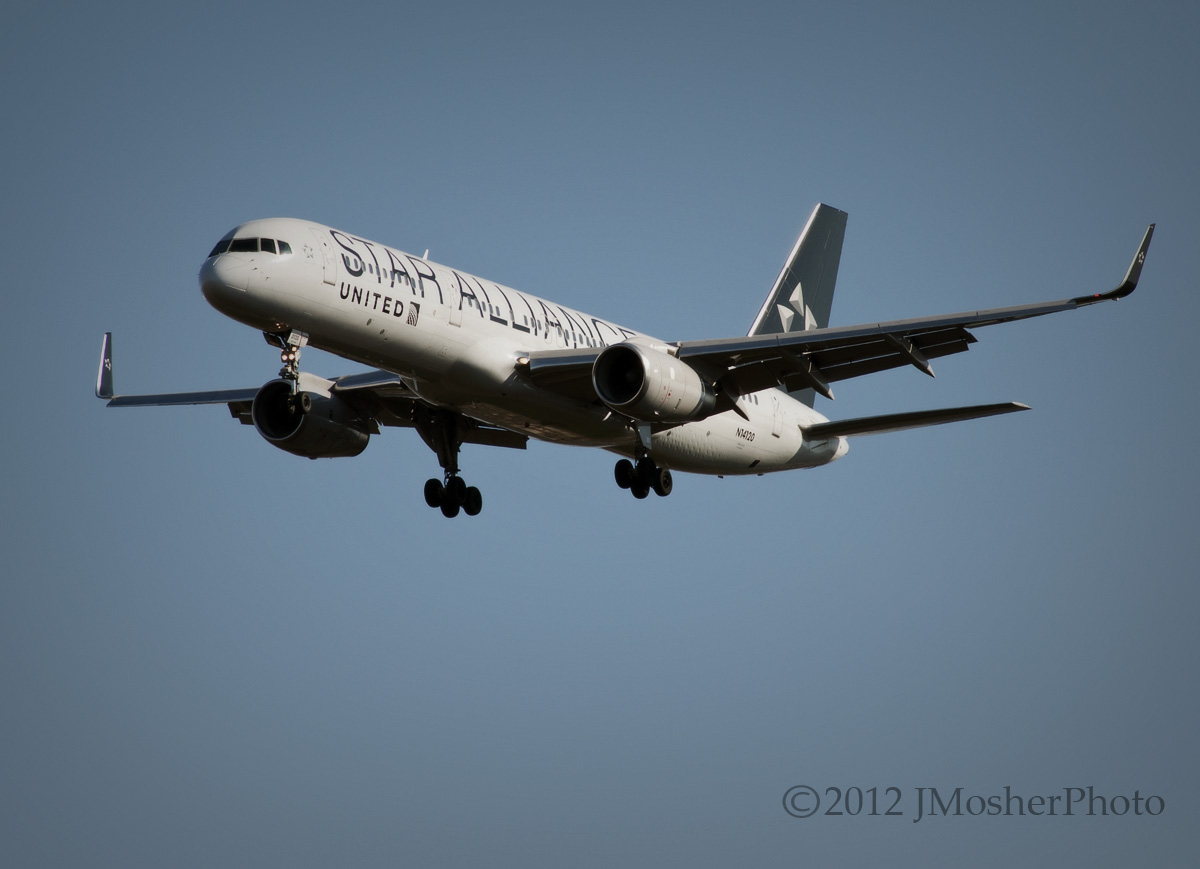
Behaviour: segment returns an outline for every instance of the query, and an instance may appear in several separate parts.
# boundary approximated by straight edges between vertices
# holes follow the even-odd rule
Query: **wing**
[[[369,434],[378,434],[380,426],[416,428],[418,414],[431,407],[412,392],[399,376],[388,371],[376,370],[359,374],[347,375],[328,380],[305,372],[300,373],[299,388],[336,397],[354,409]],[[106,400],[109,407],[207,405],[226,404],[232,416],[243,424],[252,425],[252,405],[259,388],[135,395],[115,395],[113,390],[112,333],[105,333],[96,387],[96,396]],[[526,436],[464,417],[459,432],[463,443],[479,444],[524,449],[528,440]]]
[[[527,375],[537,386],[584,403],[599,401],[592,382],[592,372],[594,364],[603,348],[580,348],[574,349],[531,352],[518,361]]]
[[[1121,284],[1109,292],[1033,304],[879,323],[809,330],[801,332],[679,343],[677,356],[701,370],[713,371],[725,391],[743,394],[776,385],[791,391],[810,387],[831,398],[830,383],[910,364],[932,376],[931,359],[965,351],[976,340],[969,329],[1057,313],[1128,296],[1136,288],[1154,229],[1150,224]]]
[[[1150,224],[1121,284],[1109,292],[1040,303],[878,323],[711,340],[679,342],[669,350],[698,370],[728,398],[778,386],[790,392],[811,387],[831,399],[830,383],[911,364],[932,377],[930,360],[967,350],[976,340],[969,329],[1057,313],[1127,296],[1135,290],[1155,226]],[[591,349],[531,353],[523,364],[530,379],[544,388],[583,400],[597,400],[591,384],[591,367],[601,350]]]

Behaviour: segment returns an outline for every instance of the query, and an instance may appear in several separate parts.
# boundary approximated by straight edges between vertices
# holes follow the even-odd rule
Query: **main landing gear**
[[[429,507],[440,510],[448,519],[457,516],[460,510],[470,516],[478,515],[482,508],[482,497],[478,488],[467,485],[459,475],[458,454],[461,446],[460,417],[452,412],[427,408],[419,408],[414,417],[416,427],[423,440],[435,451],[444,473],[443,480],[429,479],[424,485],[424,498]]]
[[[671,470],[657,466],[649,456],[643,456],[635,463],[623,458],[617,462],[614,469],[614,475],[617,485],[623,489],[629,489],[636,499],[645,499],[652,489],[657,495],[664,497],[670,494],[673,488]]]
[[[460,476],[447,474],[444,483],[436,478],[429,479],[424,485],[424,495],[426,503],[432,508],[440,508],[444,516],[451,518],[458,515],[460,509],[469,516],[478,515],[482,508],[482,497],[479,489],[473,486],[468,486]]]

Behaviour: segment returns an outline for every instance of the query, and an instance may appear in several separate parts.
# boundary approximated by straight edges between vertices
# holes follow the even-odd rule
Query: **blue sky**
[[[1,245],[8,278],[0,357],[14,387],[4,419],[0,605],[0,861],[13,865],[710,865],[888,861],[962,864],[1186,865],[1195,857],[1197,468],[1192,397],[1197,171],[1198,12],[1184,4],[826,4],[382,5],[290,4],[91,8],[45,4],[9,14],[0,41],[6,135]],[[938,362],[934,381],[910,369],[844,383],[818,408],[834,418],[1011,399],[1033,405],[1029,414],[857,440],[844,460],[824,469],[735,481],[679,475],[671,498],[635,502],[613,485],[608,454],[538,444],[522,452],[466,447],[463,472],[486,496],[483,516],[449,522],[423,505],[419,489],[437,462],[413,432],[388,431],[357,459],[308,462],[275,450],[219,409],[106,410],[91,394],[102,332],[113,330],[118,391],[251,387],[275,376],[277,357],[258,335],[207,308],[194,277],[211,244],[239,221],[282,214],[328,223],[672,340],[744,334],[813,204],[822,200],[851,213],[832,321],[845,324],[1060,298],[1114,287],[1148,223],[1159,224],[1139,291],[1120,303],[981,331],[970,353]],[[1092,784],[1098,793],[1163,797],[1159,817],[914,818],[916,787],[992,795],[1007,786],[1026,796]],[[780,799],[796,786],[902,788],[906,817],[788,817]],[[328,376],[354,367],[312,350],[304,367]]]

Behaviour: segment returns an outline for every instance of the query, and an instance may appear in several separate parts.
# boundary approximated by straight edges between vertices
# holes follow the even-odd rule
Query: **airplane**
[[[673,492],[673,471],[713,475],[755,475],[825,465],[847,454],[848,438],[1022,411],[1029,406],[1011,401],[831,421],[813,408],[816,393],[832,400],[834,382],[907,365],[932,376],[931,360],[964,351],[977,339],[967,330],[1075,309],[1128,296],[1136,288],[1155,226],[1149,225],[1121,284],[1108,292],[1034,304],[836,328],[828,325],[847,219],[846,212],[819,203],[813,211],[745,337],[668,342],[429,260],[324,225],[291,218],[260,219],[238,225],[219,239],[199,269],[200,292],[216,310],[259,331],[282,355],[278,377],[257,388],[145,395],[115,394],[111,332],[104,336],[95,393],[113,407],[227,404],[230,414],[276,447],[309,459],[357,456],[382,427],[412,427],[435,453],[444,474],[425,483],[424,501],[448,517],[479,514],[483,496],[460,475],[459,454],[463,443],[524,449],[529,439],[606,449],[620,456],[614,468],[615,483],[639,499]],[[303,347],[314,346],[374,369],[327,380],[298,368]]]

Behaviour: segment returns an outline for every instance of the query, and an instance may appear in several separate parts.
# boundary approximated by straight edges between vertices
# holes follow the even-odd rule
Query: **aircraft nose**
[[[207,300],[214,305],[231,295],[239,295],[247,290],[250,270],[249,263],[243,258],[226,253],[209,259],[202,265],[199,276],[202,291]]]

